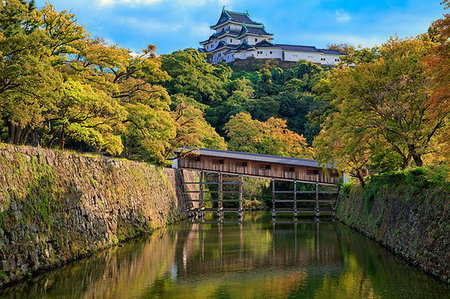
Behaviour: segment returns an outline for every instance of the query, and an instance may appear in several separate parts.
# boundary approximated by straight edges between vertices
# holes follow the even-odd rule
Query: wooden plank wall
[[[205,156],[193,155],[189,155],[178,159],[178,166],[181,168],[200,169],[199,170],[223,172],[247,175],[251,175],[264,177],[304,181],[318,182],[334,184],[338,179],[338,175],[336,171],[332,170],[328,170],[328,174],[325,173],[322,168],[298,166],[264,162],[259,162],[247,160],[243,160]]]

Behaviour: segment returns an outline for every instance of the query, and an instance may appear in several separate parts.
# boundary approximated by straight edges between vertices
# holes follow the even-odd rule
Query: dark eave
[[[293,51],[310,52],[318,52],[317,48],[313,46],[294,45],[280,44],[276,44],[276,46],[281,48],[286,51]]]
[[[232,49],[233,50],[248,50],[250,48],[254,48],[254,46],[250,45],[244,40],[245,41],[242,41],[240,45]]]
[[[266,40],[264,40],[256,44],[255,45],[256,48],[269,47],[273,48],[277,48],[277,46],[275,44],[271,43]]]
[[[243,13],[231,11],[223,9],[220,17],[216,24],[209,27],[213,29],[228,22],[231,22],[235,23],[240,24],[246,23],[247,24],[257,25],[259,26],[263,24],[255,22],[251,20],[248,13]]]
[[[318,49],[318,51],[323,53],[325,54],[338,55],[342,56],[340,55],[346,55],[338,50],[326,49]]]

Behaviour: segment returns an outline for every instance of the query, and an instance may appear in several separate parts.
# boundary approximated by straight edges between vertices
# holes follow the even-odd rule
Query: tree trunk
[[[60,145],[60,149],[63,150],[64,150],[65,140],[65,128],[63,125],[61,133]]]
[[[423,162],[421,156],[421,154],[417,153],[415,145],[408,145],[409,152],[409,156],[411,156],[414,161],[416,165],[420,167],[423,166]]]
[[[366,184],[365,185],[364,176],[362,173],[361,169],[357,169],[356,172],[357,177],[360,182],[362,187],[364,188]]]
[[[9,122],[8,125],[8,143],[9,143],[17,145],[20,143],[20,138],[22,130],[22,128],[21,127],[16,125],[11,122]]]
[[[413,159],[417,166],[421,167],[422,165],[423,167],[423,162],[420,154],[415,153],[413,156]]]

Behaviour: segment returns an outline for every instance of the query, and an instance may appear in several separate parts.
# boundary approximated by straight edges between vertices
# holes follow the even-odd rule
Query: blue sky
[[[150,43],[156,45],[158,54],[164,54],[190,47],[199,48],[198,42],[207,39],[212,32],[209,27],[217,22],[223,6],[234,11],[249,11],[251,18],[256,21],[264,23],[267,31],[274,34],[275,43],[282,43],[323,47],[330,43],[339,43],[344,42],[365,47],[381,44],[391,36],[396,34],[400,37],[414,36],[427,30],[432,21],[442,17],[443,7],[439,4],[440,0],[416,0],[406,1],[388,0],[368,1],[364,0],[354,1],[322,0],[281,0],[277,1],[251,0],[54,0],[49,2],[54,4],[57,10],[68,10],[76,14],[79,23],[85,25],[87,31],[91,32],[92,36],[100,36],[113,43],[117,43],[135,52],[145,47]],[[37,6],[44,6],[45,0],[36,0]]]

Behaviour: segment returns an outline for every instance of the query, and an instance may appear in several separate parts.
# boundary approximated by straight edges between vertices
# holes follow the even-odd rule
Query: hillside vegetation
[[[34,1],[8,0],[1,3],[0,18],[0,135],[3,142],[98,153],[167,165],[176,147],[193,146],[318,159],[321,164],[330,163],[358,178],[363,187],[368,173],[405,169],[415,166],[427,166],[449,163],[449,75],[448,14],[433,24],[425,34],[405,39],[394,37],[377,47],[355,49],[348,45],[332,45],[348,53],[337,68],[329,69],[304,61],[291,66],[273,61],[251,61],[233,69],[226,64],[214,65],[206,63],[206,55],[190,48],[159,56],[155,55],[156,47],[150,44],[137,55],[117,44],[111,44],[100,38],[92,38],[76,20],[76,16],[66,11],[57,12],[51,4],[36,9]],[[448,9],[449,0],[442,4]]]

